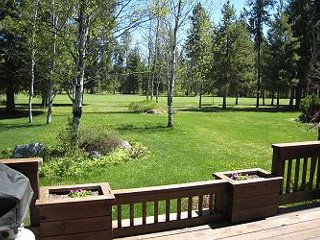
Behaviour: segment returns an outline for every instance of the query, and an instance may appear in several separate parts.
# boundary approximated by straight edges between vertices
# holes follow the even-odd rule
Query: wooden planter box
[[[230,185],[230,189],[231,193],[229,201],[229,210],[228,212],[230,223],[238,223],[269,217],[277,214],[279,203],[280,190],[283,179],[282,177],[274,177],[269,173],[261,169],[247,169],[243,170],[213,173],[216,178],[227,180]],[[253,176],[254,174],[255,178],[244,180],[235,180],[231,177],[235,175],[233,174]]]
[[[84,239],[88,240],[93,239],[105,239],[103,240],[112,239],[112,204],[114,201],[114,197],[107,183],[103,183],[99,184],[91,184],[67,186],[47,187],[40,188],[40,199],[35,203],[40,212],[40,227],[39,234],[40,238],[45,240]],[[53,199],[49,198],[49,194],[63,195],[68,194],[72,190],[78,190],[78,189],[95,191],[99,191],[99,195],[94,196],[71,198],[71,197],[60,199]]]

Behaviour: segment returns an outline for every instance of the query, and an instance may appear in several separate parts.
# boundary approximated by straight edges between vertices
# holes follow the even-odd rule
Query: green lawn
[[[177,183],[212,179],[211,172],[244,168],[260,167],[270,171],[272,153],[271,144],[276,143],[312,140],[316,140],[316,131],[308,131],[306,127],[293,121],[300,113],[282,110],[278,112],[269,107],[264,107],[256,111],[254,107],[255,99],[240,99],[240,106],[233,106],[235,99],[228,99],[229,107],[226,111],[221,111],[221,99],[208,97],[203,98],[204,109],[198,110],[198,98],[192,97],[174,97],[175,116],[174,117],[174,129],[166,129],[167,116],[128,113],[127,107],[131,101],[145,100],[144,96],[114,95],[85,95],[85,101],[84,112],[81,125],[87,127],[105,127],[115,129],[124,140],[140,142],[149,148],[151,153],[147,159],[134,161],[121,164],[103,169],[94,169],[84,178],[67,178],[62,182],[55,179],[42,178],[40,184],[45,185],[72,183],[98,182],[105,181],[110,183],[113,189]],[[45,125],[46,115],[40,113],[34,117],[34,124],[27,124],[27,117],[10,119],[0,118],[0,149],[11,148],[18,144],[36,142],[41,142],[54,146],[57,142],[57,132],[66,127],[71,111],[70,101],[66,95],[58,95],[56,98],[52,124]],[[27,104],[27,96],[19,95],[17,100],[18,104]],[[166,97],[162,97],[159,102],[165,110]],[[287,104],[287,100],[282,100],[281,104]],[[268,105],[271,100],[267,100]]]

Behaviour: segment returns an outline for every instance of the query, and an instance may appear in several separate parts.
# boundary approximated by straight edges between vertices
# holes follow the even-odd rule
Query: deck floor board
[[[262,220],[248,223],[216,228],[206,225],[195,227],[157,233],[136,236],[124,238],[121,240],[138,240],[136,239],[145,240],[149,239],[156,240],[167,240],[171,239],[178,240],[203,240],[207,239],[214,240],[234,240],[263,239],[267,240],[276,239],[288,239],[292,240],[299,239],[320,239],[320,207],[282,214]]]

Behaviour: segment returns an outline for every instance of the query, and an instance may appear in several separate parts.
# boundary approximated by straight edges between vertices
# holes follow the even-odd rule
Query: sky
[[[200,1],[207,11],[215,25],[219,23],[222,16],[221,11],[222,7],[226,1],[227,0],[200,0]],[[140,29],[134,32],[132,37],[136,40],[132,43],[132,46],[138,44],[142,54],[146,59],[147,55],[147,39],[148,31],[145,29]],[[246,4],[247,0],[230,0],[231,4],[233,4],[236,11],[236,15],[239,16]],[[186,24],[181,30],[179,35],[180,39],[178,46],[182,44],[183,44],[184,40],[186,36],[186,31],[190,25]]]
[[[213,23],[218,23],[221,17],[221,11],[223,4],[227,1],[223,0],[210,0],[207,2],[211,2],[211,8],[210,6],[208,7],[213,9],[211,11],[212,15],[212,20],[215,22]],[[241,11],[243,10],[247,1],[245,0],[230,0],[231,4],[233,4],[236,11],[237,16],[239,16]]]

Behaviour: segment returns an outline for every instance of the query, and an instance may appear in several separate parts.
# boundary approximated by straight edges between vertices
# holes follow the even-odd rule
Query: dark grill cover
[[[10,168],[4,164],[0,163],[0,232],[13,230],[16,231],[24,221],[29,208],[30,203],[33,195],[33,192],[28,178],[19,172],[14,170]]]

